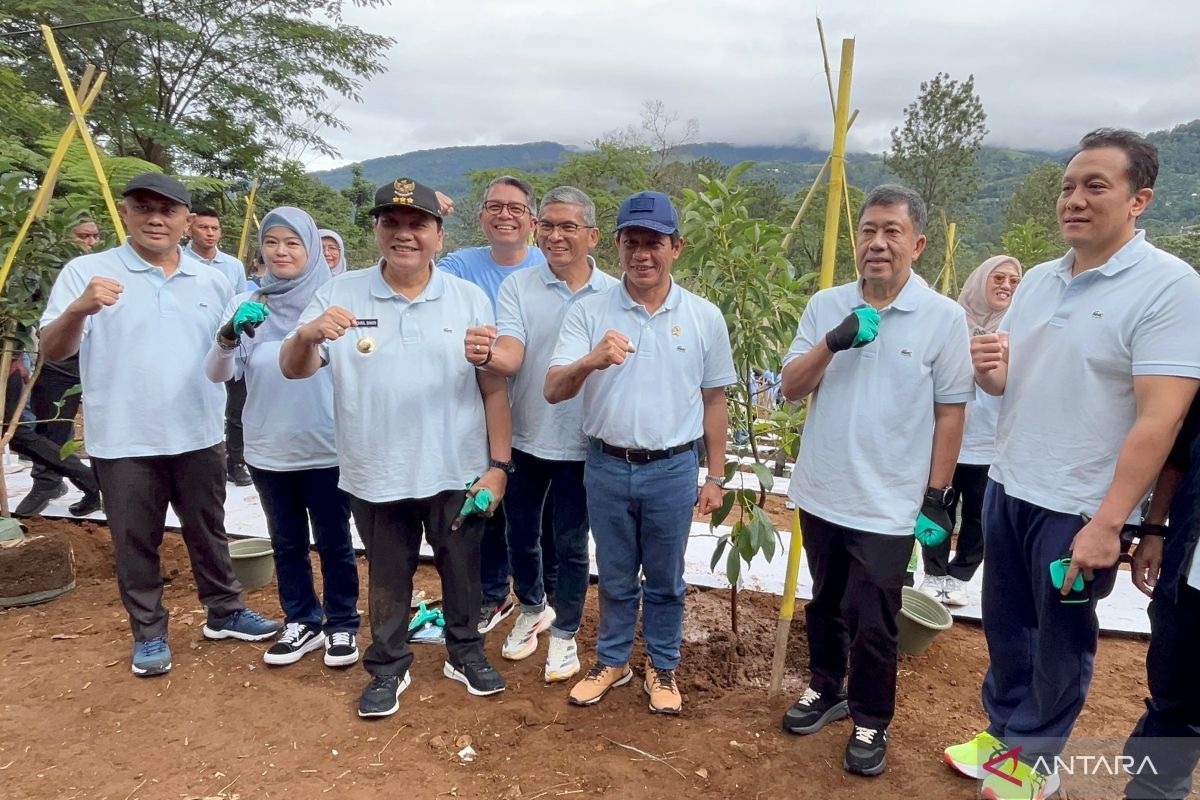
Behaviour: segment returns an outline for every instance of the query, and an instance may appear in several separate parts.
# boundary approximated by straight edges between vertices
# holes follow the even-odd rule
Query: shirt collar
[[[117,248],[118,257],[129,270],[136,272],[144,272],[157,269],[161,271],[161,268],[147,262],[136,251],[128,239],[124,244]],[[182,247],[177,246],[179,257],[177,271],[186,275],[193,276],[197,274],[195,256],[189,256]]]
[[[921,294],[927,287],[923,285],[916,272],[911,271],[902,289],[887,308],[908,312],[916,310],[921,300]],[[868,304],[863,293],[863,286],[864,280],[860,278],[856,283],[856,294],[861,304]]]
[[[193,242],[189,241],[185,248],[187,253],[197,260],[211,266],[224,261],[227,257],[218,247],[213,258],[209,259],[203,257],[193,248]]]
[[[586,257],[591,270],[588,281],[583,286],[599,292],[605,288],[603,273],[592,256],[588,255]],[[547,262],[543,262],[535,267],[545,285],[550,286],[557,284],[566,284],[563,280],[557,277]]]
[[[1146,231],[1138,229],[1131,239],[1121,248],[1103,265],[1093,270],[1106,277],[1112,277],[1137,264],[1149,253],[1151,246],[1146,241]],[[1072,248],[1061,260],[1056,272],[1065,281],[1069,282],[1072,278],[1072,274],[1075,258],[1075,252]]]
[[[437,269],[431,261],[430,266],[432,273],[429,283],[418,297],[410,301],[403,295],[395,291],[386,281],[383,277],[384,260],[381,258],[377,265],[372,271],[370,279],[370,289],[373,297],[383,300],[401,300],[405,302],[419,302],[435,300],[441,297],[445,293],[446,277],[442,270]]]
[[[672,276],[671,281],[671,288],[664,303],[660,310],[664,309],[670,311],[677,307],[681,301],[683,296],[681,287],[676,283]],[[637,308],[645,308],[642,304],[633,299],[627,290],[624,275],[619,282],[619,295],[622,306],[627,310],[631,310]]]

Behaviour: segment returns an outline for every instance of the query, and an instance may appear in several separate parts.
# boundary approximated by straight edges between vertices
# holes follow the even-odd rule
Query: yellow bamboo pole
[[[843,162],[843,174],[842,179],[843,199],[846,218],[848,239],[851,252],[855,253],[857,248],[856,243],[856,226],[851,207],[849,192],[849,183],[846,176]],[[855,263],[856,274],[857,272],[857,264]]]
[[[239,240],[237,258],[244,266],[247,253],[247,247],[249,239],[249,231],[251,224],[256,218],[254,211],[256,195],[258,184],[258,180],[256,177],[252,182],[251,188],[247,197],[245,198],[246,206],[241,234]]]
[[[88,63],[76,91],[76,97],[85,113],[89,110],[90,104],[83,104],[88,95],[90,87],[96,75],[96,69],[94,65]],[[43,184],[50,187],[44,194],[44,199],[37,211],[37,218],[44,218],[48,213],[52,194],[58,176],[47,174]],[[67,125],[73,127],[75,123],[73,117]]]
[[[957,284],[954,260],[957,247],[956,234],[956,223],[951,222],[947,225],[946,244],[941,291],[943,295],[950,297],[957,288]]]
[[[84,112],[73,91],[69,76],[50,27],[42,24],[41,29],[57,73],[64,90],[72,114],[77,124],[78,131],[90,158],[118,239],[123,243],[125,239],[125,232],[97,150],[84,121]]]
[[[829,168],[830,161],[828,156],[815,178],[798,211],[781,245],[785,255],[794,237],[797,229],[804,215],[807,211],[814,197],[818,185],[824,180]]]

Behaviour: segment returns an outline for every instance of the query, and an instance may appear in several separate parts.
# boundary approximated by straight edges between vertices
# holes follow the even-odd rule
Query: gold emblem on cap
[[[415,190],[415,182],[408,179],[400,179],[393,182],[394,196],[392,202],[396,204],[411,204],[414,202],[412,196]]]
[[[376,345],[375,341],[371,336],[366,336],[358,341],[356,347],[360,353],[367,354],[374,352]]]
[[[677,325],[672,327],[671,331],[671,335],[677,337],[681,336],[682,332],[682,327]]]

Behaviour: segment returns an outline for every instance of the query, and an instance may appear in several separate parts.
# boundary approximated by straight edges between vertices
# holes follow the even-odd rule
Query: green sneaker
[[[980,797],[984,800],[1046,800],[1057,793],[1060,785],[1059,776],[1055,773],[1044,775],[1013,756],[1006,760],[992,764],[980,790]]]
[[[943,759],[945,763],[964,776],[977,780],[982,780],[990,774],[984,769],[984,763],[1009,749],[1000,740],[986,731],[978,734],[970,741],[948,747],[944,750]]]

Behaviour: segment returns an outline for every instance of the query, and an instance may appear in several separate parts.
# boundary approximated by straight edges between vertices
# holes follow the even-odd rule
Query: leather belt
[[[600,443],[602,451],[606,454],[623,460],[631,464],[645,464],[677,455],[693,449],[693,442],[661,450],[631,449],[614,446],[600,440],[596,440]]]

